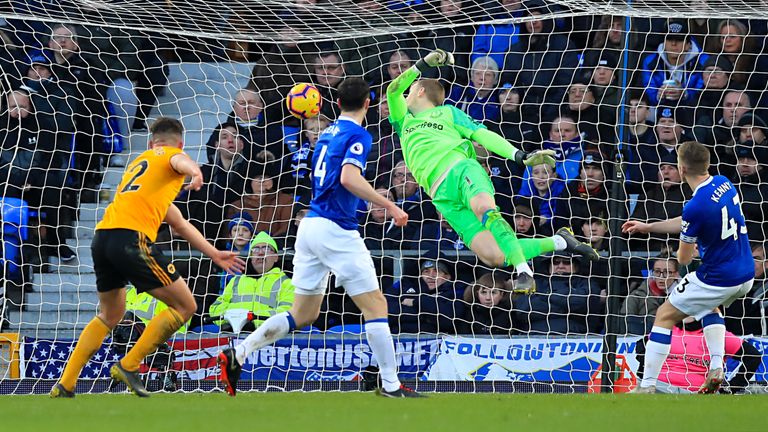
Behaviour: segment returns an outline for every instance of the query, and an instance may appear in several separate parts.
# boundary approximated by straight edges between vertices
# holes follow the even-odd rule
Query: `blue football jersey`
[[[364,173],[368,154],[372,144],[372,137],[366,130],[351,119],[342,116],[322,132],[314,149],[312,162],[313,190],[313,197],[307,217],[321,217],[331,220],[344,229],[351,230],[358,230],[357,210],[360,200],[340,184],[341,172],[343,165],[350,164],[359,167]]]
[[[697,187],[691,200],[684,205],[682,216],[682,230],[680,236],[681,241],[697,244],[702,263],[696,270],[696,274],[700,281],[709,285],[727,287],[739,285],[755,277],[753,261],[745,221],[736,189],[726,177],[718,175],[711,178]]]

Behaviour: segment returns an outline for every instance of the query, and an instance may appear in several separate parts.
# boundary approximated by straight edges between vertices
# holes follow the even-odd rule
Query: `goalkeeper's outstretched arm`
[[[475,131],[469,139],[476,142],[488,150],[498,155],[508,159],[512,159],[520,165],[531,166],[542,164],[547,164],[553,167],[555,166],[554,151],[550,150],[539,150],[528,153],[515,147],[500,135],[484,128]]]
[[[435,67],[453,64],[454,60],[452,53],[438,49],[431,52],[417,62],[415,65],[408,69],[395,79],[387,88],[387,100],[390,112],[390,119],[397,123],[401,122],[407,113],[408,109],[406,101],[403,94],[419,76],[430,68]]]

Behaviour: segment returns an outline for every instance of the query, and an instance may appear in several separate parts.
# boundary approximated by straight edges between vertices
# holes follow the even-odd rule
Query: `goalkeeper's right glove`
[[[556,153],[552,150],[536,150],[529,153],[519,150],[515,155],[515,160],[518,164],[530,167],[542,164],[546,164],[554,168],[556,164],[556,161],[554,157]]]
[[[429,68],[455,64],[454,63],[454,55],[441,49],[436,49],[428,54],[423,58],[418,61],[415,65],[420,72],[425,73]]]

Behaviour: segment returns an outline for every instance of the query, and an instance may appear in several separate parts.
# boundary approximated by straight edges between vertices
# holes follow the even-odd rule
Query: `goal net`
[[[148,147],[148,128],[160,115],[179,119],[184,126],[184,151],[201,165],[206,183],[200,191],[183,191],[174,202],[191,222],[217,248],[240,251],[249,263],[244,275],[228,276],[164,224],[153,247],[170,257],[195,296],[199,310],[185,326],[142,365],[151,389],[211,391],[219,386],[215,355],[294,302],[293,253],[297,228],[309,210],[313,148],[321,132],[339,116],[335,89],[344,77],[359,76],[371,84],[371,106],[364,125],[374,139],[364,174],[380,194],[396,202],[410,215],[407,227],[396,228],[384,209],[364,203],[359,206],[360,233],[372,255],[389,308],[401,378],[422,389],[441,391],[598,391],[609,378],[615,391],[625,391],[636,382],[648,333],[659,305],[699,263],[677,265],[677,235],[623,235],[620,225],[628,219],[655,221],[676,217],[693,194],[677,170],[676,145],[695,139],[711,151],[711,173],[727,176],[739,192],[757,275],[753,290],[724,311],[730,347],[746,347],[726,364],[733,389],[757,388],[766,382],[760,356],[766,348],[765,250],[768,147],[767,2],[711,0],[676,1],[498,0],[92,1],[11,1],[0,6],[0,88],[0,174],[3,274],[0,289],[0,393],[47,392],[58,379],[80,332],[99,310],[90,241],[130,162]],[[538,289],[533,294],[516,291],[514,268],[493,269],[479,261],[454,228],[441,216],[405,166],[399,140],[389,121],[385,87],[426,53],[438,48],[454,53],[457,64],[427,72],[446,88],[446,101],[523,150],[553,149],[557,166],[520,167],[475,145],[478,158],[494,185],[496,205],[520,238],[540,238],[566,226],[601,253],[594,263],[556,252],[531,259]],[[377,369],[365,337],[361,312],[331,277],[320,317],[313,325],[251,355],[243,371],[242,389],[369,389],[375,386]],[[77,392],[108,392],[109,367],[134,343],[146,322],[166,306],[128,286],[126,317],[83,370]],[[677,388],[697,389],[709,362],[701,331],[694,322],[672,334],[699,348],[694,352],[675,352],[680,379],[661,376]],[[297,83],[314,83],[324,98],[320,116],[302,121],[290,115],[284,102],[289,89]]]

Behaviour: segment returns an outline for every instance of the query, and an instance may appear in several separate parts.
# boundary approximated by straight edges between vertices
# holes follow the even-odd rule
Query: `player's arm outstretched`
[[[170,162],[172,168],[177,172],[189,176],[191,179],[190,183],[184,188],[187,190],[199,190],[203,184],[203,178],[201,170],[197,163],[192,160],[189,156],[183,153],[179,153],[171,157]]]
[[[392,217],[396,226],[402,227],[406,225],[408,220],[408,214],[401,209],[393,202],[379,195],[363,176],[360,168],[352,164],[345,164],[342,168],[340,182],[343,187],[359,198],[385,208]]]
[[[171,204],[166,215],[165,220],[177,234],[189,242],[189,244],[211,258],[216,265],[231,274],[243,273],[245,266],[245,262],[240,258],[236,252],[224,251],[218,250],[206,240],[202,234],[188,221],[184,218],[180,210],[173,204]]]
[[[419,76],[430,68],[435,67],[453,64],[454,60],[452,53],[437,49],[428,54],[413,66],[405,71],[388,85],[386,92],[387,94],[387,101],[390,112],[390,119],[397,123],[401,123],[408,111],[404,93]]]
[[[622,232],[628,234],[646,234],[650,233],[673,234],[679,234],[683,229],[683,220],[682,215],[674,218],[650,223],[646,223],[635,220],[629,220],[622,225]],[[695,242],[689,242],[681,239],[676,256],[678,261],[682,265],[686,265],[690,263],[697,252]]]

